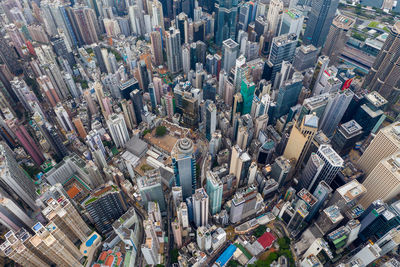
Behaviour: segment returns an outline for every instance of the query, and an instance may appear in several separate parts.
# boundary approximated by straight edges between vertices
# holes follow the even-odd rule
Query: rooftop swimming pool
[[[98,238],[98,234],[95,234],[89,238],[86,242],[86,244],[85,242],[86,247],[91,247],[96,239]]]

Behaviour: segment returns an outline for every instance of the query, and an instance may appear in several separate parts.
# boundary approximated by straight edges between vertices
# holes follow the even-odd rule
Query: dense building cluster
[[[1,0],[0,9],[0,266],[37,267],[171,266],[175,267],[286,266],[316,267],[323,266],[357,267],[370,266],[400,266],[400,63],[399,59],[400,31],[400,3],[392,0],[254,0],[30,0]]]

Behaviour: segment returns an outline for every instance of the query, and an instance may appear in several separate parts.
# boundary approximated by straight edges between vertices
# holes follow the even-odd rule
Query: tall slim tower
[[[365,80],[363,86],[372,91],[377,91],[392,104],[396,102],[400,93],[399,83],[400,79],[399,73],[400,71],[400,60],[398,47],[400,44],[400,22],[398,22],[392,27],[391,31],[378,55]]]
[[[276,36],[274,35],[276,34],[282,13],[284,5],[282,0],[271,0],[269,6],[267,17],[267,21],[269,26],[269,32],[270,30],[272,36]]]
[[[346,90],[330,94],[329,96],[327,105],[326,105],[324,113],[320,121],[319,128],[324,132],[327,137],[332,137],[345,112],[347,109],[354,95],[354,93],[350,90]]]
[[[24,171],[19,165],[15,159],[12,151],[4,142],[0,142],[0,183],[5,190],[15,199],[20,199],[31,208],[35,211],[37,207],[35,202],[37,195],[34,182]]]
[[[223,41],[230,38],[235,40],[236,28],[236,19],[238,11],[238,0],[219,0],[217,11],[217,15],[216,28],[217,28],[216,35],[216,44],[221,45]]]
[[[182,69],[182,56],[180,31],[177,29],[172,27],[165,33],[165,37],[166,47],[167,57],[168,69],[173,73],[177,73],[181,71]]]
[[[299,126],[297,122],[293,127],[287,144],[284,153],[284,157],[288,159],[296,159],[296,169],[300,168],[305,156],[316,133],[318,129],[318,122],[319,120],[317,116],[313,114],[309,114],[304,116],[300,125]]]
[[[125,144],[129,139],[129,134],[124,118],[122,114],[112,114],[107,121],[107,124],[113,140],[115,144],[117,147],[121,147],[125,145]]]
[[[328,36],[325,44],[322,50],[322,54],[329,56],[331,64],[336,64],[343,49],[350,36],[349,30],[354,26],[355,20],[351,18],[347,17],[343,15],[338,15],[334,19],[330,28]]]
[[[206,190],[209,197],[210,205],[210,211],[211,215],[215,215],[217,213],[221,211],[222,196],[223,190],[223,185],[221,181],[218,176],[216,176],[213,172],[209,171],[207,171],[206,176],[207,177]]]
[[[382,160],[387,157],[393,154],[400,149],[400,122],[396,122],[381,129],[374,138],[360,158],[358,162],[359,167],[363,170],[367,177],[371,172],[378,164]]]
[[[182,186],[182,195],[184,200],[189,197],[193,194],[196,187],[196,170],[195,163],[193,142],[189,138],[178,139],[171,153],[172,159],[172,163],[174,171],[175,179],[175,186]]]
[[[327,36],[338,6],[340,0],[312,0],[311,10],[305,31],[303,40],[305,44],[312,44],[317,47],[320,47],[324,45]]]
[[[158,66],[162,65],[163,63],[163,55],[162,46],[161,33],[158,31],[154,31],[150,33],[151,45],[152,58],[155,65]]]
[[[207,194],[203,187],[201,188],[196,190],[192,197],[193,201],[193,213],[194,221],[197,227],[204,226],[206,226],[208,222],[208,213],[209,199]]]

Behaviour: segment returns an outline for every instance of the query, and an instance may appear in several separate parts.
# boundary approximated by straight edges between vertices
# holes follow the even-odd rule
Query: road
[[[138,249],[137,253],[136,266],[143,266],[143,256],[140,248],[145,238],[145,232],[143,226],[143,221],[147,218],[147,214],[143,209],[138,202],[133,202],[132,200],[133,204],[132,206],[133,206],[137,214],[140,219],[140,222],[139,222],[141,225],[140,229],[142,229],[141,234],[137,248]]]
[[[166,258],[165,261],[166,265],[164,266],[170,266],[172,265],[170,261],[169,253],[173,250],[174,246],[173,236],[172,235],[171,222],[171,218],[173,218],[174,214],[173,214],[172,195],[173,194],[169,194],[169,196],[167,200],[167,229],[166,229],[168,233],[168,247],[167,245],[168,250],[166,254]]]

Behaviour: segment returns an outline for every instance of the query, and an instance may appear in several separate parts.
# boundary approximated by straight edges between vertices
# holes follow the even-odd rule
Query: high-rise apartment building
[[[31,208],[31,209],[36,210],[37,207],[35,203],[37,196],[35,185],[33,181],[19,165],[15,158],[13,153],[9,147],[4,143],[0,143],[0,182],[4,190],[14,198],[22,200],[25,204]]]
[[[311,11],[307,23],[303,39],[305,44],[312,44],[316,47],[322,47],[324,44],[337,9],[340,0],[313,0],[311,6]]]
[[[374,138],[360,158],[358,162],[359,167],[363,170],[367,177],[377,165],[380,161],[389,156],[400,150],[400,122],[396,122],[381,129]]]
[[[192,141],[188,138],[178,139],[171,153],[172,159],[172,163],[174,171],[175,179],[175,185],[182,187],[182,195],[184,200],[189,197],[193,194],[196,187],[196,173],[194,153],[194,145]]]
[[[163,64],[163,55],[162,46],[161,33],[158,31],[154,31],[150,33],[151,44],[152,56],[153,61],[156,66],[159,66]]]
[[[204,188],[201,188],[196,190],[192,197],[193,205],[193,215],[194,223],[195,223],[197,227],[204,226],[206,226],[208,223],[209,202],[209,198]]]
[[[25,126],[20,123],[19,123],[17,119],[13,119],[15,120],[10,121],[7,123],[10,128],[14,133],[18,140],[18,141],[30,156],[37,166],[39,166],[46,160],[36,144],[31,136],[26,129]]]
[[[112,138],[114,142],[117,147],[123,147],[125,144],[129,139],[129,134],[124,118],[122,114],[111,114],[108,120],[107,121],[107,125],[111,134]]]
[[[232,200],[231,208],[229,218],[230,222],[234,224],[250,216],[255,214],[260,208],[263,201],[262,196],[258,193],[257,188],[254,184],[249,186],[241,189],[236,192]]]
[[[183,67],[182,64],[182,57],[181,40],[181,36],[180,38],[181,33],[178,29],[171,27],[165,34],[166,52],[168,69],[173,73],[177,73],[181,71]]]
[[[108,184],[103,187],[93,192],[88,198],[83,201],[82,205],[86,210],[92,219],[95,225],[97,230],[101,233],[106,233],[112,230],[112,223],[126,212],[127,208],[127,205],[124,197],[122,191],[119,190],[118,187],[112,184]]]

